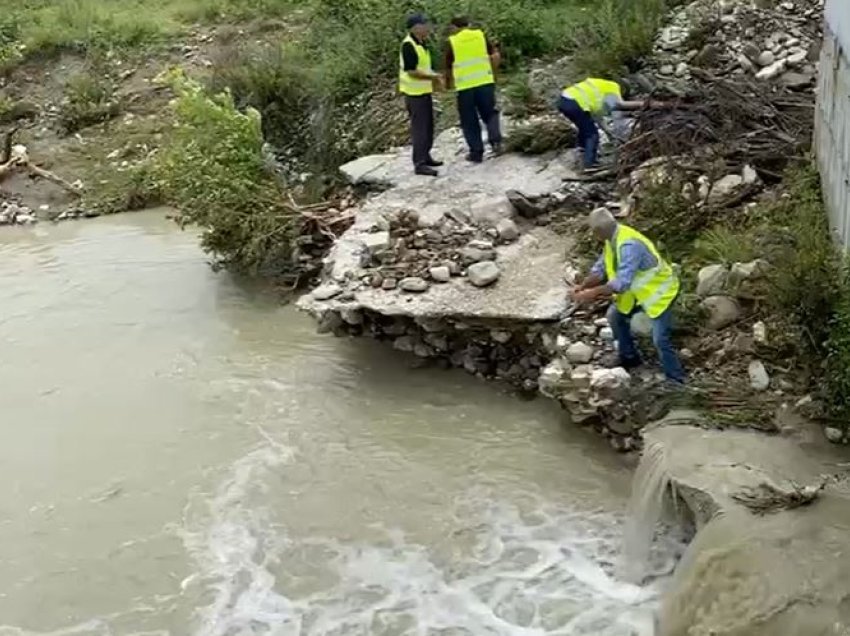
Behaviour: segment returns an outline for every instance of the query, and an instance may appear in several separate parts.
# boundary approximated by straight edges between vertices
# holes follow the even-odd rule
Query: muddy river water
[[[569,635],[624,636],[649,634],[659,590],[620,582],[613,576],[633,469],[593,435],[562,425],[559,409],[543,401],[524,402],[461,373],[413,369],[401,355],[368,341],[347,341],[316,335],[311,321],[280,303],[274,293],[211,271],[193,233],[179,232],[159,210],[90,221],[3,230],[0,243],[0,634],[230,636],[257,635]]]

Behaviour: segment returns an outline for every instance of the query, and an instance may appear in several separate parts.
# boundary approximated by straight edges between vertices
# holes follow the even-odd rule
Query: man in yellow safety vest
[[[559,96],[558,110],[575,125],[578,133],[577,146],[583,153],[583,163],[586,170],[596,165],[598,157],[599,137],[598,127],[602,127],[609,137],[614,137],[613,133],[604,125],[604,117],[615,111],[632,107],[631,103],[624,102],[621,86],[617,82],[596,78],[587,78],[582,82],[566,87]]]
[[[589,224],[596,238],[604,242],[604,250],[589,274],[573,291],[574,302],[587,303],[599,299],[613,299],[607,316],[618,345],[619,365],[627,369],[641,365],[641,358],[631,333],[631,316],[643,311],[651,320],[653,341],[666,377],[674,383],[685,383],[685,373],[671,339],[673,322],[672,306],[679,292],[680,282],[672,266],[663,259],[652,242],[637,230],[618,222],[606,208],[599,208],[590,213]]]
[[[431,26],[422,14],[413,14],[407,18],[408,34],[402,42],[399,59],[399,90],[404,96],[406,107],[409,115],[413,162],[415,173],[428,176],[438,176],[437,167],[441,166],[442,162],[435,160],[431,155],[434,137],[433,90],[441,81],[441,76],[433,70],[431,53],[427,46]]]
[[[502,138],[499,113],[496,103],[495,71],[500,61],[500,54],[480,29],[470,27],[470,23],[467,17],[455,17],[451,22],[445,62],[446,87],[455,87],[461,127],[469,149],[468,160],[477,163],[483,162],[484,150],[480,120],[484,123],[488,133],[488,141],[496,155],[501,151]]]

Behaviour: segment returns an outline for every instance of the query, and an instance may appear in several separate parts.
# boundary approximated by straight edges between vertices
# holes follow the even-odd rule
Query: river
[[[619,549],[632,468],[594,435],[562,425],[559,409],[545,401],[525,402],[459,372],[413,369],[404,357],[372,342],[318,336],[310,320],[280,303],[274,291],[211,270],[192,233],[178,231],[160,210],[80,222],[5,229],[0,236],[0,481],[0,635],[408,635],[551,634],[609,636],[649,635],[659,589],[619,583],[611,576]],[[668,571],[675,549],[662,546],[655,565]]]

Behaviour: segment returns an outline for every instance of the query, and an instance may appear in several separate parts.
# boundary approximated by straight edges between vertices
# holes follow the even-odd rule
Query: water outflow
[[[633,481],[632,492],[627,509],[627,516],[624,531],[623,550],[619,566],[619,575],[623,580],[634,583],[640,583],[648,574],[651,553],[657,527],[662,517],[665,495],[671,486],[664,447],[658,443],[652,443],[646,446]]]

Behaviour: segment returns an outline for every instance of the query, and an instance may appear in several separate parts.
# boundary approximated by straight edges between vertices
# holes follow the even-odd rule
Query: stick
[[[82,190],[73,184],[58,176],[31,163],[27,163],[22,165],[32,174],[50,181],[77,196],[82,195]]]

